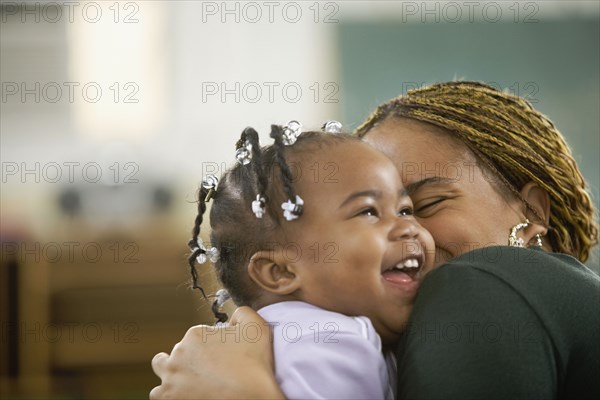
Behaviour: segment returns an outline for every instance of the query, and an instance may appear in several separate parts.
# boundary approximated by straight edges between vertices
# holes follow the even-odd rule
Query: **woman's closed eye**
[[[438,198],[432,199],[428,201],[423,201],[415,207],[415,210],[416,214],[421,214],[433,211],[436,205],[438,205],[445,200],[447,199],[443,197],[442,198]]]

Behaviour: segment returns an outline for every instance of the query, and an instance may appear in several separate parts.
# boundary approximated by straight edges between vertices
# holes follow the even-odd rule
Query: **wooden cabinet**
[[[48,216],[56,233],[51,241],[29,237],[13,237],[3,233],[1,276],[2,359],[0,380],[2,397],[20,398],[41,397],[104,398],[146,398],[151,388],[160,382],[149,367],[152,356],[161,351],[170,351],[190,326],[200,323],[214,323],[209,306],[197,292],[190,289],[187,262],[187,230],[194,218],[177,218],[177,212],[150,213],[129,229],[96,229],[77,219],[51,214],[61,212],[49,207]],[[214,280],[212,267],[208,266],[200,273],[203,283]],[[205,286],[209,294],[217,289],[214,284]],[[182,201],[182,207],[190,205]]]

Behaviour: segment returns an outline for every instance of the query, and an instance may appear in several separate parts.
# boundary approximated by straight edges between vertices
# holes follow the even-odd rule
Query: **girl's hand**
[[[190,328],[180,342],[175,345],[170,355],[166,353],[159,353],[152,359],[152,367],[155,373],[161,380],[161,385],[152,389],[149,399],[238,399],[242,398],[277,399],[285,399],[275,380],[270,327],[256,312],[248,307],[239,307],[233,315],[229,324],[216,327],[201,325]]]

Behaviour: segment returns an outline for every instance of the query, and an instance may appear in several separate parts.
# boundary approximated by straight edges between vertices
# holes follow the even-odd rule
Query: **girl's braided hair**
[[[441,127],[463,143],[482,161],[483,165],[495,173],[513,194],[520,198],[519,192],[527,182],[533,181],[548,192],[551,202],[550,223],[548,237],[553,251],[571,254],[583,262],[588,259],[591,248],[598,243],[598,228],[594,206],[586,189],[586,183],[563,137],[551,121],[535,109],[525,99],[502,92],[490,86],[476,82],[461,81],[436,84],[411,91],[379,106],[356,131],[357,137],[363,137],[374,127],[389,118],[409,118]]]
[[[289,161],[300,162],[303,156],[311,154],[325,146],[330,146],[343,141],[358,141],[355,136],[316,132],[303,132],[293,146],[285,145],[285,128],[277,125],[272,125],[270,135],[275,144],[260,148],[258,133],[252,128],[245,129],[236,145],[236,149],[250,149],[250,162],[237,164],[222,175],[212,197],[213,201],[210,212],[210,223],[211,227],[210,242],[219,252],[219,259],[214,263],[218,278],[236,304],[253,307],[259,293],[257,285],[250,279],[246,269],[252,255],[261,249],[270,251],[285,237],[284,226],[287,222],[283,217],[281,203],[285,199],[295,200],[294,181],[302,171],[296,169],[296,177]],[[201,186],[198,197],[198,211],[192,231],[192,238],[188,244],[192,251],[188,259],[193,288],[201,290],[202,296],[207,297],[199,282],[196,266],[198,256],[206,251],[199,246],[200,229],[207,207],[206,202],[209,189]],[[212,307],[213,312],[218,321],[223,322],[227,320],[227,315],[219,311],[220,306],[225,297],[218,292]],[[260,194],[264,199],[264,215],[260,218],[254,215],[251,204]]]

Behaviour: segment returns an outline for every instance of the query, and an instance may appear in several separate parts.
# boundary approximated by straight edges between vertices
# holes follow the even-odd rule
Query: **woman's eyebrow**
[[[435,176],[427,178],[412,183],[406,186],[406,190],[410,196],[415,193],[417,190],[423,186],[428,185],[440,185],[445,184],[452,183],[456,181],[456,179],[451,179],[446,177]]]

